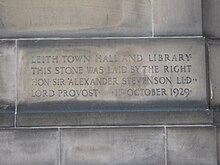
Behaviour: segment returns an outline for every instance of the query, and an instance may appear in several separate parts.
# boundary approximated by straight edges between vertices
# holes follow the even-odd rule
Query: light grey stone
[[[104,36],[150,36],[152,31],[151,24],[151,5],[150,0],[84,0],[36,0],[0,0],[0,37],[73,37],[89,37],[93,36],[97,37]]]
[[[0,132],[0,158],[1,162],[0,164],[5,165],[57,165],[58,156],[57,131],[56,129],[27,129],[23,130],[19,129],[15,130],[6,130],[1,129]]]
[[[156,36],[187,36],[202,36],[202,13],[201,0],[153,0],[153,17],[154,27],[153,31]]]
[[[219,108],[220,106],[220,72],[220,55],[219,57],[220,51],[220,41],[214,40],[209,40],[208,42],[209,60],[209,67],[210,85],[210,103],[212,108]]]
[[[215,128],[216,127],[197,127],[167,128],[167,144],[168,152],[167,150],[168,156],[168,165],[217,165],[216,145]]]
[[[164,132],[162,128],[111,128],[107,129],[61,129],[61,165],[70,165],[74,164],[81,165],[119,165],[123,164],[130,165],[164,165]]]
[[[205,109],[207,106],[206,73],[205,43],[203,38],[197,39],[98,39],[64,40],[58,41],[50,40],[18,41],[19,71],[18,100],[18,111],[43,111],[82,111],[130,111],[145,110],[155,108],[155,110],[163,108],[178,108],[182,110],[185,108],[196,108],[193,110]]]
[[[105,113],[90,112],[84,113],[78,112],[74,112],[67,113],[69,112],[61,113],[63,112],[49,113],[51,112],[45,113],[40,112],[38,113],[18,113],[17,118],[17,126],[35,126],[33,127],[40,126],[67,126],[71,125],[80,126],[97,125],[101,126],[106,125],[104,126],[112,125],[116,126],[118,125],[123,126],[128,125],[159,124],[213,124],[213,111],[204,111],[168,111],[156,112],[158,111],[150,112],[114,112],[110,113],[104,112]]]
[[[220,38],[220,30],[219,32],[220,26],[220,9],[219,11],[220,5],[220,1],[218,0],[203,0],[203,27],[204,35],[209,38]]]
[[[7,111],[14,111],[15,106],[16,90],[16,79],[17,63],[16,48],[15,41],[1,41],[0,39],[0,112]]]

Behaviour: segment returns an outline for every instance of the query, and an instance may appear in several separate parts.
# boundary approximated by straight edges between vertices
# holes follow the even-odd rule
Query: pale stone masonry
[[[220,22],[219,11],[220,1],[216,0],[203,0],[203,29],[204,35],[208,37],[209,38],[220,38],[220,32],[219,30],[220,26]]]
[[[0,0],[0,165],[111,165],[216,165],[220,164],[220,64],[220,42],[219,38],[220,12],[220,4],[218,0],[95,0]]]
[[[151,4],[150,0],[98,0],[61,0],[63,1],[57,0],[52,1],[50,0],[40,0],[36,1],[24,0],[20,1],[14,0],[3,0],[0,4],[0,36],[3,37],[87,37],[116,36],[114,37],[123,36],[151,36],[151,25],[152,21],[151,14]]]
[[[153,16],[154,32],[155,36],[186,36],[184,35],[193,36],[201,36],[202,34],[202,23],[201,4],[201,0],[154,0],[152,1],[153,5]]]
[[[125,0],[82,0],[75,0],[71,1],[67,0],[56,0],[52,2],[51,0],[43,0],[33,1],[25,0],[21,1],[13,0],[2,0],[0,6],[0,37],[68,37],[118,37],[138,37],[161,36],[202,36],[202,23],[201,0],[177,0]]]

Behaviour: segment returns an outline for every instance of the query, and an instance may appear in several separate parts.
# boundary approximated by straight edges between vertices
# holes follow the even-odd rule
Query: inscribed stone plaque
[[[146,108],[165,108],[202,108],[206,107],[206,75],[205,52],[204,39],[96,39],[98,40],[86,39],[84,40],[67,40],[57,41],[53,40],[19,41],[18,44],[19,68],[19,83],[18,92],[19,110],[50,110],[54,111],[59,110],[67,111],[100,110],[146,110]]]
[[[12,110],[14,111],[15,106],[16,88],[15,90],[16,82],[16,77],[17,63],[16,48],[15,41],[8,41],[4,40],[6,41],[0,41],[0,112],[4,111]]]
[[[164,165],[164,132],[163,128],[116,128],[112,129],[109,128],[105,129],[61,129],[61,165],[71,165],[75,164],[80,165],[120,165],[124,164],[129,165]]]
[[[220,41],[214,40],[210,40],[208,41],[209,59],[209,66],[210,84],[210,102],[212,107],[219,108],[220,106],[220,72]]]
[[[169,35],[171,36],[180,35],[201,36],[202,34],[202,13],[201,0],[153,0],[153,9],[154,34],[158,36],[165,36]]]
[[[40,37],[44,36],[49,37],[76,37],[97,36],[95,37],[104,36],[150,36],[152,31],[151,20],[151,4],[150,0],[78,0],[0,0],[0,37]]]

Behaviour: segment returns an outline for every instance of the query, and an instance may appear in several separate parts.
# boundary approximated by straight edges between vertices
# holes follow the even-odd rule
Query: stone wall
[[[215,0],[91,0],[0,0],[0,165],[118,165],[218,165],[220,161],[220,72],[220,1]]]

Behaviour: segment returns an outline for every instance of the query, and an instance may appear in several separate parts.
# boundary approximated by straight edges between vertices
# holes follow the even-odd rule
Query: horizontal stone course
[[[101,113],[97,112],[71,112],[59,112],[53,113],[47,112],[49,113],[17,113],[17,126],[21,127],[28,126],[40,127],[43,126],[86,126],[90,125],[107,126],[111,126],[142,125],[173,124],[177,124],[181,125],[188,124],[213,124],[213,112],[211,111],[152,111],[150,112],[105,112]]]
[[[37,0],[39,1],[31,0],[24,0],[20,1],[14,0],[1,0],[0,7],[0,37],[84,37],[123,36],[151,36],[152,28],[151,21],[151,4],[150,0],[104,0],[62,0]]]
[[[114,117],[116,113],[109,114],[109,113],[104,114],[106,113],[101,114],[99,119],[102,121],[83,119],[80,123],[76,120],[65,120],[65,122],[56,118],[57,114],[59,116],[61,111],[58,109],[54,110],[59,113],[55,113],[51,114],[50,115],[51,111],[49,113],[46,108],[47,113],[43,113],[46,111],[41,111],[41,112],[38,110],[43,110],[38,107],[37,108],[38,113],[30,114],[25,115],[24,113],[19,114],[17,118],[18,125],[22,126],[35,125],[33,126],[42,125],[78,125],[97,124],[102,125],[100,124],[109,125],[126,125],[128,119],[123,117],[128,116],[129,119],[129,115],[126,115],[126,112],[122,113],[119,113],[121,117],[125,119],[125,120],[120,121],[116,118]],[[174,124],[181,123],[185,124],[194,123],[212,123],[212,115],[208,115],[208,113],[199,112],[195,112],[195,114],[199,114],[198,120],[193,120],[196,118],[192,117],[193,121],[187,117],[188,120],[185,119],[181,120],[173,120],[174,116],[178,117],[179,115],[181,116],[185,116],[183,113],[179,114],[177,114],[174,112],[169,113],[169,114],[165,112],[161,113],[160,112],[156,113],[156,115],[155,120],[148,120],[145,123],[146,114],[148,117],[149,112],[144,115],[137,115],[141,112],[137,112],[130,115],[131,116],[135,115],[137,119],[133,120],[129,120],[129,124]],[[7,44],[5,43],[13,43],[11,48],[11,46],[7,46],[8,52],[12,52],[13,55],[7,56],[3,56],[5,57],[9,57],[11,58],[7,61],[14,64],[6,65],[9,63],[4,63],[2,66],[8,67],[7,71],[8,73],[8,70],[12,70],[12,76],[6,78],[15,79],[11,82],[13,83],[14,80],[14,87],[13,86],[11,87],[15,88],[16,71],[13,67],[17,66],[16,65],[16,58],[12,57],[15,56],[15,41],[11,40],[6,41],[6,40],[2,41],[6,46]],[[13,115],[14,109],[12,105],[13,111],[12,111],[4,117],[4,114],[1,115],[2,119],[1,126],[13,126],[14,124],[14,113]],[[161,114],[167,114],[168,119],[170,120],[162,120],[158,118]],[[26,110],[22,112],[32,110],[29,112],[35,112],[36,109],[31,109],[33,108],[29,105],[25,106]],[[25,49],[32,45],[32,41],[24,41],[24,43],[29,43]],[[110,114],[114,120],[109,119],[109,120],[104,119],[107,118],[104,116],[109,116]],[[66,116],[65,114],[69,114],[67,116],[72,116],[76,114],[71,114],[65,113],[61,116]],[[159,42],[159,39],[155,39],[155,42]],[[5,83],[6,86],[10,85],[10,83]],[[23,41],[18,40],[18,43],[23,42]],[[62,41],[55,41],[58,42],[64,42],[64,40]],[[137,109],[133,109],[130,111],[134,111]],[[154,115],[154,113],[151,114],[150,116]],[[151,111],[154,109],[148,109]],[[189,112],[185,112],[186,115]],[[90,116],[88,113],[86,116]],[[46,119],[51,119],[49,120],[44,120]],[[49,42],[53,43],[53,41]],[[15,99],[15,95],[14,98],[12,99]],[[41,114],[39,113],[44,112]],[[9,82],[9,80],[6,81]],[[38,117],[41,116],[40,118]],[[139,117],[142,116],[141,118]]]
[[[83,127],[51,129],[46,128],[0,129],[0,155],[1,163],[5,165],[24,165],[28,164],[39,165],[43,164],[53,165],[84,164],[82,165],[105,164],[111,164],[115,165],[122,164],[150,164],[164,165],[167,159],[167,164],[184,165],[217,165],[217,158],[216,143],[219,147],[219,128],[217,128],[217,135],[215,127],[203,125],[199,126],[169,126],[165,128],[161,126],[135,127]],[[216,136],[218,141],[216,142]]]
[[[195,0],[191,1],[185,0],[138,0],[134,1],[130,0],[71,0],[73,1],[65,0],[62,1],[58,0],[53,1],[49,0],[40,0],[36,1],[32,0],[25,0],[21,1],[13,0],[2,0],[0,6],[0,37],[69,37],[123,37],[135,37],[158,36],[202,36],[202,12],[201,0]]]
[[[164,133],[162,128],[111,128],[107,129],[61,129],[61,165],[70,165],[74,164],[81,165],[103,165],[101,164],[110,165],[116,165],[123,164],[132,165],[136,164],[143,165],[149,164],[147,165],[164,165]]]

